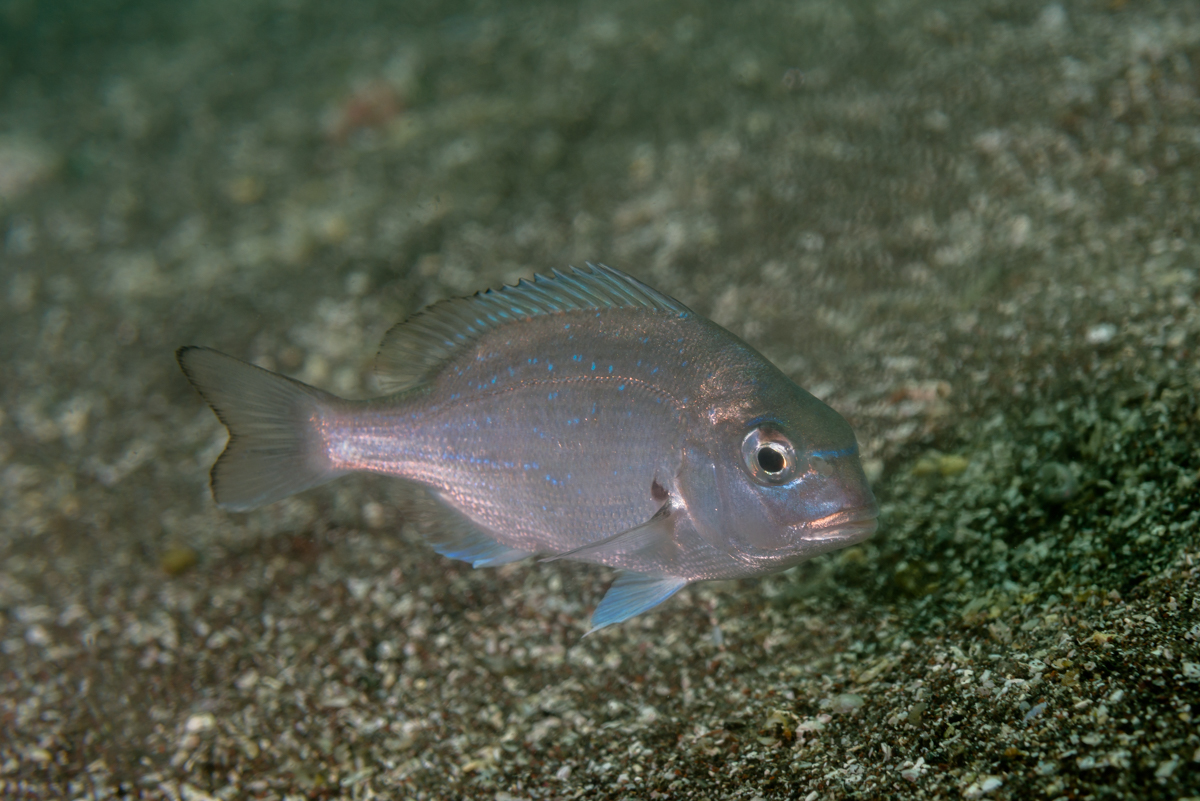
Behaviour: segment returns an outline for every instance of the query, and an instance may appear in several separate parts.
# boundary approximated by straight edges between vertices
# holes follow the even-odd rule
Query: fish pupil
[[[780,472],[784,469],[786,462],[784,455],[777,448],[769,446],[764,446],[758,450],[756,456],[759,467],[766,472],[774,474]]]

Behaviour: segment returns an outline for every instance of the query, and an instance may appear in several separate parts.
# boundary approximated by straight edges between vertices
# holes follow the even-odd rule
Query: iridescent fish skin
[[[213,469],[212,486],[218,504],[233,511],[250,510],[353,471],[385,473],[425,486],[446,513],[429,540],[438,552],[483,567],[537,555],[605,564],[623,571],[593,615],[593,630],[641,613],[693,581],[765,575],[866,538],[875,530],[877,507],[861,467],[853,431],[841,416],[796,385],[740,338],[612,267],[591,266],[434,306],[388,333],[379,356],[379,378],[386,397],[351,402],[204,348],[182,348],[177,355],[185,373],[230,430],[231,441]]]

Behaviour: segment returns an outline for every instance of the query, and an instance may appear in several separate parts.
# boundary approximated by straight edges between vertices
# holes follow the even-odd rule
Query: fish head
[[[817,555],[863,541],[876,530],[878,506],[864,474],[854,433],[841,415],[776,371],[769,381],[749,381],[742,390],[710,407],[690,433],[679,477],[679,494],[697,531],[712,544],[756,571],[767,572],[783,569]]]

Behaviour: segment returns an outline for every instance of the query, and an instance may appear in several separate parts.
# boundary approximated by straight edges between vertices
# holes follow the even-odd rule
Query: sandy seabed
[[[348,4],[219,0],[215,2],[8,4],[0,31],[0,790],[8,798],[493,799],[1200,798],[1200,454],[1200,206],[1200,7],[1188,2],[888,2]],[[205,483],[225,433],[173,364],[177,345],[206,344],[346,395],[370,395],[370,363],[384,330],[428,303],[585,260],[608,262],[640,277],[743,336],[854,424],[884,514],[872,541],[764,580],[695,585],[652,613],[580,640],[611,572],[562,562],[477,570],[439,557],[419,540],[409,491],[386,479],[350,478],[245,516],[218,512]]]

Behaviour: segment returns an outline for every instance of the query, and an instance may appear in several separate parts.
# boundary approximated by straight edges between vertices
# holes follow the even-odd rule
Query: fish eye
[[[761,483],[773,485],[782,484],[792,479],[796,472],[797,461],[794,446],[783,434],[768,428],[756,428],[747,433],[742,444],[743,457],[751,477]]]
[[[768,474],[777,474],[783,471],[786,465],[786,456],[782,449],[776,444],[766,444],[759,448],[756,454],[758,466]]]

